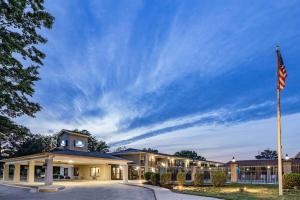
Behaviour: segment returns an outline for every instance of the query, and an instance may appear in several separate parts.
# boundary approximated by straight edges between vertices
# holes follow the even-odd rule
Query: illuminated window
[[[62,140],[60,144],[60,146],[64,147],[67,146],[67,140]]]
[[[75,147],[84,147],[84,142],[80,140],[76,140],[75,143]]]

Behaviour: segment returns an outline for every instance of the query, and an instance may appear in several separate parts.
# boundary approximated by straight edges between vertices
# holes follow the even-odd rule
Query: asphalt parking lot
[[[0,199],[3,200],[65,200],[155,200],[154,193],[150,190],[145,188],[115,183],[109,184],[92,184],[80,183],[66,186],[64,190],[57,192],[52,193],[32,192],[26,188],[19,188],[2,185],[0,185]]]

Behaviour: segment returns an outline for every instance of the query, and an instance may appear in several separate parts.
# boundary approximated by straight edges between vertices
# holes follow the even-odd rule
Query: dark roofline
[[[115,156],[114,156],[110,154],[105,153],[93,152],[79,151],[66,149],[55,148],[50,151],[49,154],[64,155],[76,156],[85,157],[101,158],[104,159],[117,160],[130,162],[130,160],[129,160]]]
[[[124,154],[124,155],[128,154],[137,153],[149,153],[151,154],[164,156],[169,157],[176,158],[187,159],[195,161],[209,162],[221,164],[225,164],[221,162],[212,161],[208,160],[192,160],[194,159],[179,156],[173,155],[162,153],[149,152],[147,151],[133,148],[129,148],[123,151],[115,152],[110,153],[113,155],[120,155]]]
[[[264,159],[259,159],[257,160],[237,160],[234,162],[230,161],[225,164],[226,165],[234,164],[238,164],[240,166],[253,166],[270,165],[276,165],[278,164],[278,160],[276,159],[272,160]],[[283,162],[289,162],[296,163],[300,163],[300,158],[299,160],[297,159],[291,159],[291,158],[288,160],[282,159]]]
[[[65,129],[63,129],[56,135],[58,136],[63,135],[61,134],[66,133],[74,135],[81,136],[89,138],[90,136],[83,134],[79,132],[69,130]]]

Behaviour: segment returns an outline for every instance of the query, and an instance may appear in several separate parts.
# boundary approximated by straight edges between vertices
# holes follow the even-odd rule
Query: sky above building
[[[16,120],[31,129],[33,133],[53,134],[62,129],[85,129],[109,143],[113,149],[119,146],[140,148],[150,147],[169,154],[184,149],[194,150],[210,160],[227,161],[234,156],[238,159],[248,159],[267,148],[276,149],[276,64],[275,45],[280,45],[288,75],[285,89],[282,93],[282,124],[283,154],[288,153],[292,157],[299,151],[300,129],[300,2],[296,0],[280,1],[240,1],[182,0],[146,1],[114,0],[110,1],[48,0],[46,4],[47,9],[56,18],[53,30],[41,31],[48,39],[48,43],[40,47],[47,55],[43,66],[40,70],[41,79],[36,85],[36,92],[33,98],[42,105],[43,109],[35,118],[23,117]]]

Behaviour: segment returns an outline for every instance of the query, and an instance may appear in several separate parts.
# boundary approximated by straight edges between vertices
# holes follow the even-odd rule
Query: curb
[[[148,190],[152,191],[152,192],[154,196],[155,200],[158,200],[155,193],[155,190],[151,188],[146,187],[142,185],[139,185],[127,183],[123,183],[123,184],[131,186],[139,187],[144,188]]]

